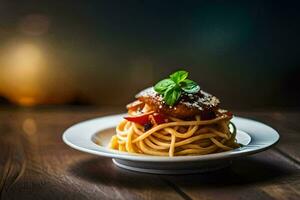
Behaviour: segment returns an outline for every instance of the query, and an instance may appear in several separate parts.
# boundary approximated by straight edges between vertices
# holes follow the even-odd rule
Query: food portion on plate
[[[135,101],[127,105],[128,115],[116,126],[116,135],[112,136],[111,140],[108,148],[126,152],[160,156],[167,156],[171,157],[175,156],[202,155],[226,151],[234,149],[240,146],[236,141],[236,129],[234,124],[230,121],[232,114],[228,111],[220,108],[220,102],[218,98],[210,94],[203,91],[197,83],[188,78],[188,72],[181,70],[172,74],[167,78],[160,81],[153,87],[148,88],[137,94]]]

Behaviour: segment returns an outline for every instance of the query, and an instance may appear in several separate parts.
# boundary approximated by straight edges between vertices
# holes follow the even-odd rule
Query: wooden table
[[[281,139],[277,146],[265,152],[237,160],[228,168],[210,173],[187,175],[155,175],[126,171],[115,166],[110,159],[94,156],[71,149],[63,143],[61,138],[63,131],[71,125],[80,121],[99,116],[121,112],[121,109],[97,109],[81,107],[63,107],[65,108],[29,109],[5,109],[0,112],[0,183],[1,199],[131,199],[222,199],[300,199],[300,112],[235,112],[239,115],[255,119],[267,123],[279,131]]]

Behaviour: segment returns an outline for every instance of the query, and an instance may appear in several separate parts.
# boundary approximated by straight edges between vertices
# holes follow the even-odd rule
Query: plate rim
[[[106,120],[116,118],[121,118],[126,114],[122,113],[122,114],[109,115],[91,119],[80,122],[73,125],[64,131],[62,136],[63,142],[72,148],[77,150],[95,155],[113,158],[126,160],[138,162],[180,162],[203,161],[216,160],[233,158],[250,155],[264,151],[274,146],[279,142],[280,136],[278,132],[273,128],[261,122],[251,119],[242,117],[234,116],[233,121],[240,120],[245,121],[249,123],[253,123],[268,129],[270,130],[275,138],[273,141],[268,144],[253,146],[250,145],[229,151],[223,152],[204,155],[184,156],[166,157],[168,156],[156,156],[137,154],[133,154],[125,152],[120,152],[116,150],[103,150],[96,144],[92,140],[92,135],[99,131],[114,127],[115,125],[100,129],[95,132],[84,135],[88,137],[90,148],[83,147],[72,143],[67,137],[73,134],[74,129],[78,128],[85,125],[86,126],[91,123],[102,120]],[[250,135],[252,143],[252,137],[251,133],[247,132]]]

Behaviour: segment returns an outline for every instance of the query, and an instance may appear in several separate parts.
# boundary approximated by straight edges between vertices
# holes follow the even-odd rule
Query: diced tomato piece
[[[153,111],[146,113],[136,116],[130,116],[124,117],[126,120],[137,123],[144,126],[145,124],[149,122],[149,116],[155,112]]]
[[[163,115],[159,113],[154,113],[153,116],[154,119],[157,124],[167,123],[165,122],[167,122],[167,118]]]

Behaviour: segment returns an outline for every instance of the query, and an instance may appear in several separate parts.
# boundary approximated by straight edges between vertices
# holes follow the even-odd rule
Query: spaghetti
[[[236,142],[235,136],[236,134],[236,129],[233,123],[230,122],[231,116],[224,114],[222,114],[214,119],[206,120],[201,120],[201,116],[197,115],[192,119],[188,121],[173,117],[166,118],[167,123],[158,124],[152,117],[153,126],[150,130],[145,130],[145,127],[137,123],[124,119],[116,128],[116,135],[112,136],[111,140],[109,144],[109,148],[132,153],[137,153],[160,156],[168,156],[201,155],[231,150],[239,146]],[[153,113],[152,111],[148,111],[145,113]],[[132,113],[132,117],[137,113]],[[149,106],[146,104],[144,108]]]

